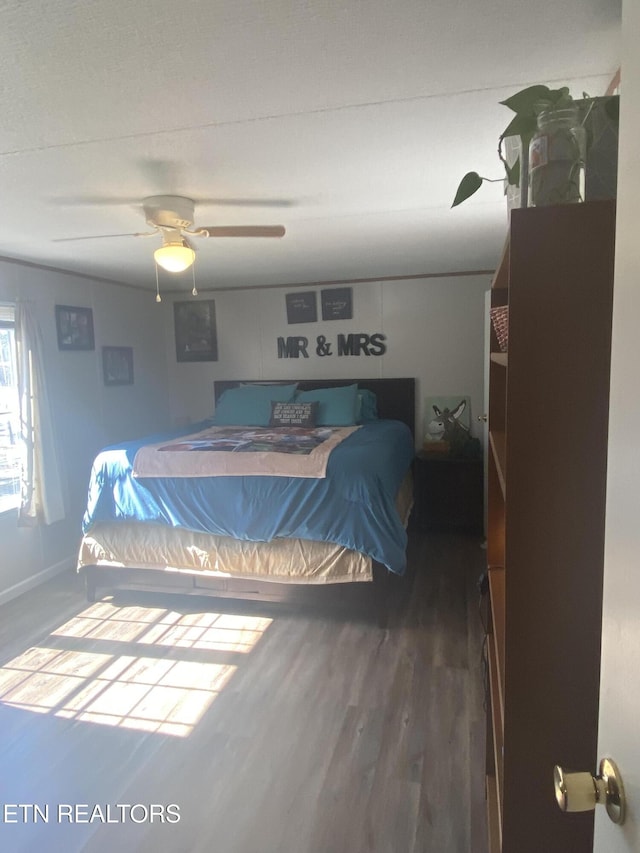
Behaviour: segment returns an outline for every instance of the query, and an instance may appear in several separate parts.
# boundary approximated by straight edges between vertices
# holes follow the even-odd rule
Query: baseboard
[[[0,605],[1,605],[25,593],[59,574],[72,568],[75,564],[76,558],[71,556],[48,567],[42,571],[25,579],[3,591],[0,591]]]

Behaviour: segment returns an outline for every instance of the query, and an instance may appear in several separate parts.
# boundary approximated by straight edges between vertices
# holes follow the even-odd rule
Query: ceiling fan
[[[195,206],[194,200],[180,196],[166,195],[146,197],[142,202],[146,222],[153,230],[146,232],[135,232],[124,234],[110,234],[54,239],[54,242],[65,242],[81,240],[111,238],[127,236],[142,237],[150,237],[158,235],[162,236],[162,246],[154,251],[154,257],[157,264],[169,272],[182,272],[193,264],[195,257],[195,250],[190,238],[228,237],[280,238],[285,235],[285,227],[280,225],[242,226],[201,226],[193,229]]]

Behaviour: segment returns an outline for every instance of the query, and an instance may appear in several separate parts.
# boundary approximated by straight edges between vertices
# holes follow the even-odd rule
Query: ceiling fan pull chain
[[[197,297],[198,293],[195,281],[195,262],[194,262],[191,267],[192,271],[192,278],[193,284],[192,295]]]
[[[155,272],[156,278],[156,296],[155,301],[159,304],[162,300],[159,291],[159,285],[158,268],[157,264],[154,263]]]

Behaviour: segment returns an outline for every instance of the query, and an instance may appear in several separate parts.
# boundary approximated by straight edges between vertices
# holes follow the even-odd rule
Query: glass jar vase
[[[585,200],[586,131],[581,123],[579,111],[577,105],[563,108],[541,112],[537,118],[537,129],[531,140],[529,148],[529,206],[539,206],[581,202]]]

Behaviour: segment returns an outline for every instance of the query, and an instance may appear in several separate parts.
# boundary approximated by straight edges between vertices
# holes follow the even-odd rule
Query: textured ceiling
[[[573,93],[603,94],[619,63],[620,2],[611,0],[403,0],[394,4],[386,0],[181,0],[100,0],[0,0],[0,255],[145,287],[156,287],[152,253],[161,240],[130,237],[57,242],[61,238],[146,231],[141,202],[148,195],[173,193],[196,200],[196,225],[284,224],[288,232],[282,240],[212,239],[197,242],[196,276],[200,289],[338,280],[491,268],[495,263],[504,237],[506,208],[500,184],[485,185],[474,199],[451,211],[450,204],[460,177],[470,169],[498,178],[497,139],[509,116],[498,102],[529,83],[569,84]],[[172,289],[191,289],[191,274],[170,277]]]

